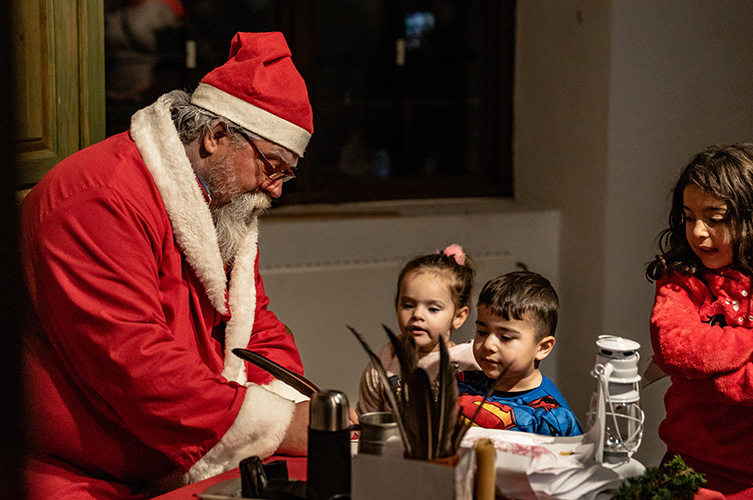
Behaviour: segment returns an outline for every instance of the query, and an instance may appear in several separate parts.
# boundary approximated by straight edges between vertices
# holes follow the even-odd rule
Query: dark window
[[[239,1],[227,2],[184,0],[186,14],[182,37],[196,43],[196,63],[193,69],[183,70],[185,86],[192,89],[203,74],[225,61],[232,35],[237,31],[282,30],[290,44],[294,61],[307,82],[314,112],[315,133],[294,180],[285,184],[284,204],[449,197],[512,196],[511,156],[513,55],[515,3],[511,0],[414,0],[377,0]]]

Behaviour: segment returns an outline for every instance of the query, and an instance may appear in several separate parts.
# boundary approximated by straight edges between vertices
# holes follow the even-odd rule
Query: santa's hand
[[[297,456],[305,456],[307,453],[309,416],[309,407],[310,403],[308,400],[296,404],[291,422],[284,439],[275,453],[282,455]]]

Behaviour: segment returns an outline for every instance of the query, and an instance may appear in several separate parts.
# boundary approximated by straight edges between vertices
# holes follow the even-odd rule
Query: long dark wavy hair
[[[733,248],[733,266],[746,274],[753,274],[753,143],[742,143],[724,146],[712,146],[694,156],[683,171],[673,189],[671,210],[669,216],[669,227],[659,234],[659,255],[647,265],[646,275],[649,281],[654,281],[669,273],[695,274],[703,269],[703,265],[691,248],[686,237],[683,196],[684,189],[689,185],[695,185],[704,192],[726,202],[728,209],[726,217],[731,236]]]

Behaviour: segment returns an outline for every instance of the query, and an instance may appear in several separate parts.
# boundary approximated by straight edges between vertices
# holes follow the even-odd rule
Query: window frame
[[[312,42],[316,38],[311,21],[314,15],[315,1],[291,4],[285,1],[281,10],[281,25],[292,51],[294,62],[309,86],[309,91],[314,113],[314,134],[304,157],[300,161],[296,179],[286,183],[283,196],[275,202],[275,206],[321,203],[347,203],[363,201],[383,201],[440,198],[466,198],[489,197],[511,198],[514,194],[513,185],[513,158],[512,151],[515,18],[516,0],[470,0],[482,2],[488,13],[483,30],[491,34],[489,42],[496,48],[485,51],[485,66],[493,70],[483,76],[484,87],[483,92],[489,104],[484,110],[489,126],[484,127],[479,143],[486,146],[476,153],[484,164],[493,163],[496,167],[490,168],[490,176],[473,175],[449,177],[363,178],[354,177],[326,178],[318,174],[321,148],[317,140],[317,131],[323,126],[317,122],[316,70],[315,47]],[[392,2],[385,2],[385,8],[395,8]]]

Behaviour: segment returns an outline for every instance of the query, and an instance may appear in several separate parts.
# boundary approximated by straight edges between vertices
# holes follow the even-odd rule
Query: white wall
[[[566,322],[560,331],[561,388],[578,412],[584,411],[588,398],[580,375],[593,363],[592,342],[598,333],[611,333],[639,340],[644,361],[651,355],[648,323],[654,288],[644,277],[645,265],[656,252],[655,237],[667,221],[668,192],[676,175],[693,154],[710,144],[753,140],[753,46],[750,41],[753,6],[749,1],[595,1],[569,2],[537,1],[519,2],[518,93],[516,104],[517,167],[519,200],[562,210],[560,273]],[[664,381],[645,390],[642,400],[647,414],[647,431],[638,458],[647,464],[656,464],[665,451],[655,432],[663,414],[662,397],[668,383]],[[566,365],[572,367],[572,377],[565,376]],[[553,179],[542,187],[538,179]],[[567,192],[556,195],[562,185]]]
[[[561,212],[559,269],[560,275],[561,318],[556,343],[561,369],[559,387],[583,422],[594,384],[589,374],[595,359],[595,338],[603,332],[605,311],[603,304],[606,271],[604,267],[607,172],[605,168],[608,148],[607,118],[609,71],[609,39],[610,11],[608,1],[518,1],[517,65],[515,113],[516,199],[529,206],[548,206]]]
[[[750,30],[753,23],[753,3],[745,0],[715,2],[704,0],[660,2],[645,0],[627,2],[613,1],[609,123],[609,150],[605,239],[606,244],[605,331],[636,338],[644,347],[642,353],[647,358],[651,353],[648,331],[648,316],[654,288],[642,275],[646,264],[656,253],[656,235],[666,226],[669,207],[669,191],[679,171],[695,153],[710,145],[753,140],[753,47]],[[649,429],[655,430],[664,414],[662,396],[670,382],[666,380],[656,387],[648,387],[643,396]],[[648,456],[648,451],[665,452],[653,431],[639,457]]]
[[[750,42],[753,8],[751,1],[675,0],[520,0],[518,4],[515,116],[515,201],[470,203],[438,200],[413,204],[372,204],[330,207],[289,207],[274,211],[261,225],[262,270],[274,310],[294,329],[309,376],[323,386],[344,390],[355,404],[355,384],[367,359],[343,325],[352,324],[378,346],[384,341],[380,324],[394,325],[393,290],[398,268],[409,258],[456,241],[490,267],[482,274],[499,274],[519,260],[551,278],[561,297],[562,309],[555,359],[545,361],[545,372],[552,376],[582,419],[594,384],[588,373],[595,359],[594,340],[601,333],[619,334],[640,341],[644,359],[651,355],[647,329],[654,287],[644,279],[645,264],[655,253],[654,239],[666,221],[667,195],[672,179],[692,154],[710,144],[753,139],[753,46]],[[655,432],[663,413],[661,401],[666,382],[650,387],[642,396],[649,423],[638,458],[648,465],[656,465],[665,451]]]

